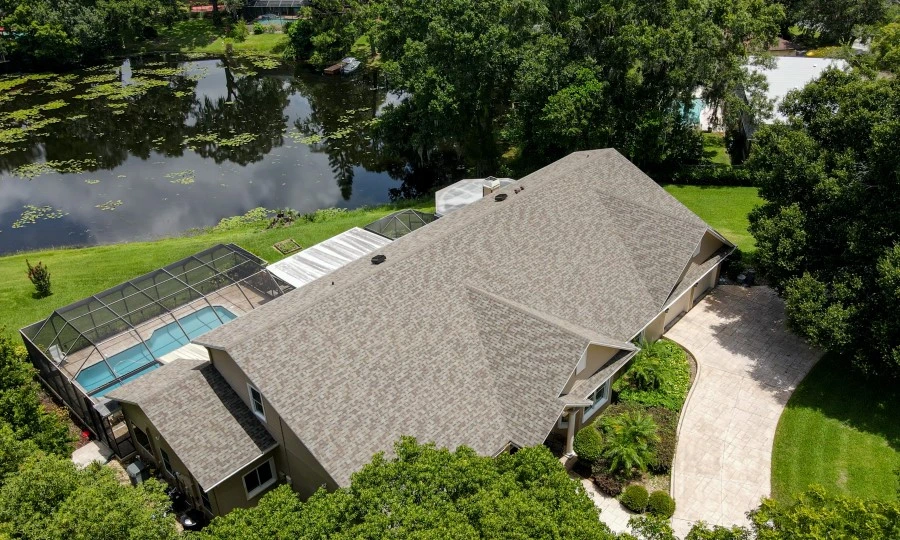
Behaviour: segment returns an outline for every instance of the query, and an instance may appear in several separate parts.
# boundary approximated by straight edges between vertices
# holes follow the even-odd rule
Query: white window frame
[[[583,421],[587,421],[591,417],[604,405],[609,402],[611,387],[611,378],[609,378],[596,388],[586,399],[594,401],[593,405],[584,409],[583,417]],[[603,388],[603,400],[596,400],[596,393]]]
[[[242,475],[241,479],[248,501],[252,499],[267,489],[277,481],[277,472],[275,468],[273,459],[269,458],[255,467],[253,469]],[[272,474],[271,478],[258,486],[251,491],[247,491],[246,477],[257,472],[263,465],[268,465]]]
[[[263,396],[259,389],[255,387],[248,382],[247,384],[248,390],[248,394],[252,411],[258,418],[264,422],[266,422],[265,406],[263,400]],[[254,397],[254,392],[259,395],[258,406],[259,404],[259,410],[257,410],[257,401]]]
[[[577,410],[570,410],[567,417],[565,411],[560,415],[558,422],[558,428],[563,429],[568,428],[569,423],[572,419],[575,414],[577,414]]]

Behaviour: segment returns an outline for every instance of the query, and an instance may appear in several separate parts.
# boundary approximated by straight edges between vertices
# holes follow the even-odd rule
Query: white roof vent
[[[483,188],[483,196],[486,196],[501,188],[501,182],[496,178],[492,176],[490,176],[484,179]]]

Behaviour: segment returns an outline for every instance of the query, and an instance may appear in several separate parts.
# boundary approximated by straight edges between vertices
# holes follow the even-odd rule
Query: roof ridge
[[[323,293],[312,302],[308,302],[304,307],[304,298],[297,298],[291,312],[284,311],[277,321],[271,321],[266,327],[274,327],[287,318],[296,316],[298,305],[302,312],[360,282],[376,279],[379,273],[387,271],[395,262],[407,260],[428,249],[435,240],[431,239],[393,259],[388,259],[388,264],[379,265],[365,274],[360,273],[340,285],[335,285],[332,291]],[[453,233],[461,228],[470,227],[487,219],[491,216],[514,203],[517,198],[507,198],[507,204],[496,207],[492,210],[480,212],[454,212],[437,220],[429,225],[442,227],[436,238],[452,237]],[[554,162],[523,177],[516,184],[503,187],[497,193],[509,191],[510,187],[522,186],[522,181],[531,178],[529,182],[547,183],[573,169],[583,165],[580,159],[571,159],[564,169],[551,175],[538,175],[544,170],[559,162]],[[309,282],[306,287],[311,286],[325,278],[332,278],[333,283],[337,282],[335,278],[339,278],[346,274],[347,269],[355,268],[365,257],[339,268],[331,273]],[[563,161],[572,156],[590,157],[593,152],[603,156],[609,154],[610,148],[571,153],[559,161]],[[396,251],[392,247],[410,237],[416,232],[425,231],[427,228],[421,228],[400,238],[381,248],[372,252],[373,257],[378,250]],[[192,342],[205,346],[218,349],[223,348],[200,337]],[[206,336],[217,336],[222,332],[217,329],[211,332]],[[475,207],[488,197],[484,197],[469,205]],[[282,297],[274,299],[278,302]],[[240,323],[241,317],[235,322]]]
[[[636,349],[632,344],[604,336],[596,331],[592,331],[548,313],[517,302],[470,284],[464,284],[465,288],[473,292],[487,297],[512,309],[553,326],[576,337],[582,338],[594,344],[630,351]]]
[[[702,243],[703,238],[711,228],[702,220],[698,223],[693,223],[689,221],[665,212],[661,212],[650,206],[614,195],[595,186],[595,189],[599,194],[623,203],[632,204],[660,216],[673,219],[683,225],[692,229],[697,229],[704,228],[696,242],[698,246]],[[678,284],[685,271],[691,264],[693,258],[692,256],[682,268],[672,285],[668,287],[669,291],[666,297],[661,300],[660,304],[660,310],[666,303]],[[635,270],[635,275],[647,288],[648,284],[642,275],[637,270],[637,266],[636,262],[632,256],[631,250],[626,249],[631,265]],[[624,241],[614,227],[609,230],[618,237],[624,245]],[[690,211],[679,200],[678,204]],[[606,206],[605,202],[601,200],[600,203]],[[655,297],[650,299],[656,301]]]

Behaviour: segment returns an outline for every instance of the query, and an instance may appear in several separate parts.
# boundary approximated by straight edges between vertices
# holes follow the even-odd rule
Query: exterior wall
[[[167,482],[178,487],[197,509],[209,512],[204,508],[200,497],[201,487],[177,454],[159,433],[140,408],[134,404],[121,403],[139,456],[146,463],[156,469]],[[277,452],[276,448],[244,467],[238,472],[214,487],[208,493],[213,515],[223,515],[238,507],[247,507],[254,506],[262,495],[280,483],[277,479],[271,487],[248,499],[243,482],[243,476],[263,462],[273,457]],[[142,447],[134,436],[134,427],[138,427],[148,435],[152,448],[150,453]],[[171,464],[176,473],[174,477],[165,471],[160,450],[164,450],[168,455]],[[276,479],[280,477],[282,472],[276,459],[275,467]]]
[[[582,359],[585,367],[572,376],[563,389],[562,394],[566,394],[577,381],[587,379],[595,373],[612,359],[619,351],[619,349],[590,344],[587,348]]]
[[[276,467],[281,474],[285,475],[283,480],[290,483],[293,489],[305,500],[323,486],[329,489],[336,489],[338,486],[296,435],[290,431],[275,409],[268,401],[263,392],[263,405],[267,416],[264,425],[275,440],[279,443],[279,447],[274,451]],[[226,352],[210,349],[210,357],[215,367],[246,404],[250,408],[250,399],[247,387],[249,380],[243,372]]]

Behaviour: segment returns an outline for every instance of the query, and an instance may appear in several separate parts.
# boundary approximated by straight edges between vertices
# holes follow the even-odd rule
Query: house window
[[[271,458],[255,469],[244,475],[243,480],[248,500],[252,498],[264,490],[275,482],[274,468]]]
[[[137,444],[142,448],[151,455],[153,455],[153,451],[152,449],[151,442],[146,432],[135,426],[133,426],[133,431]]]
[[[591,416],[605,404],[608,403],[610,391],[610,381],[607,380],[586,398],[594,403],[589,407],[585,408],[584,415],[585,420]]]
[[[262,396],[258,389],[257,389],[248,383],[248,387],[251,405],[253,411],[261,420],[265,421],[266,419]]]
[[[175,478],[175,471],[171,463],[169,456],[165,450],[161,449],[160,451],[162,458],[164,468],[169,475]]]

